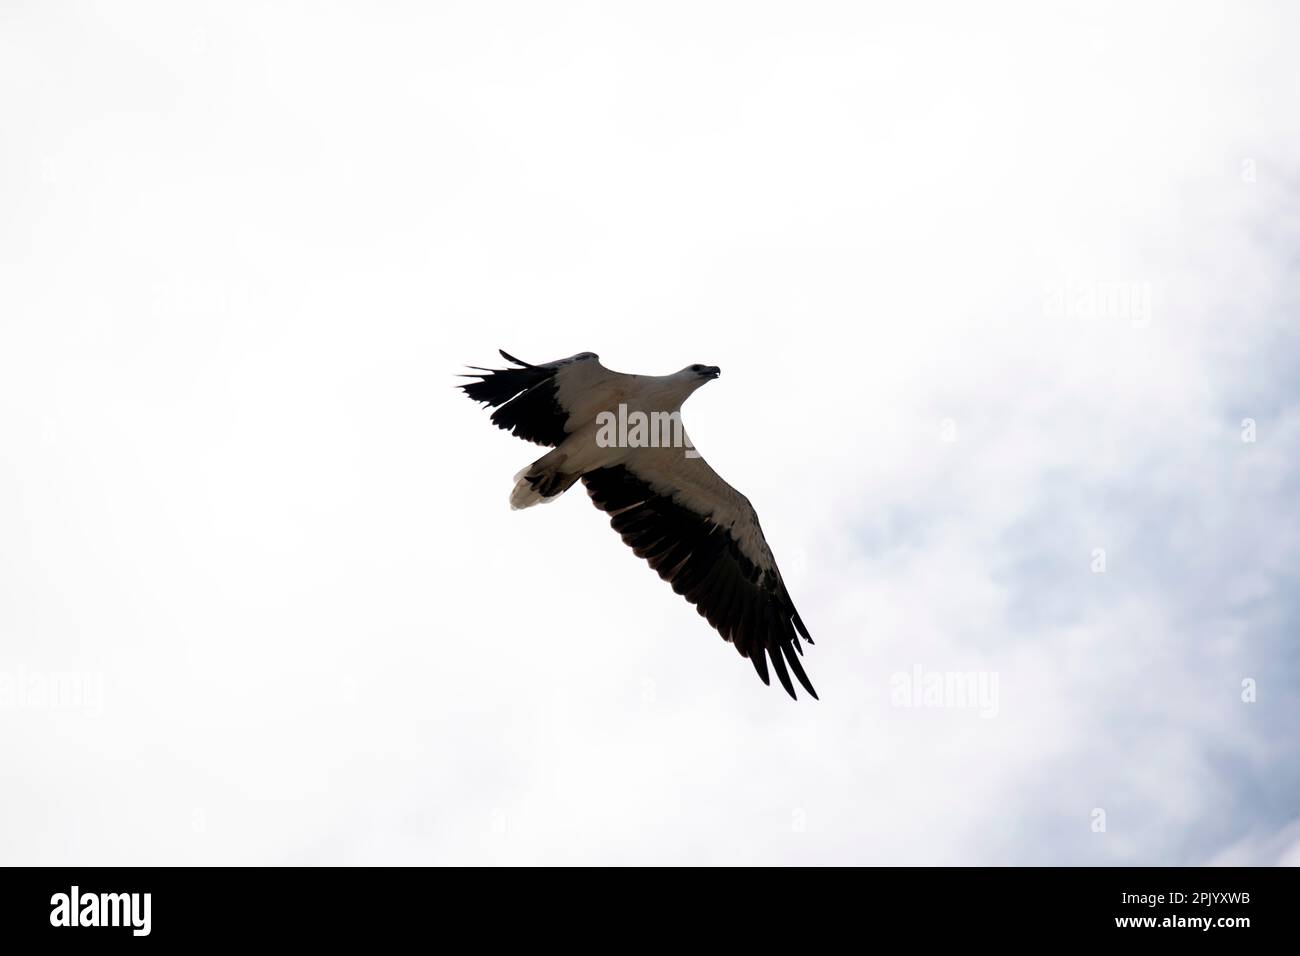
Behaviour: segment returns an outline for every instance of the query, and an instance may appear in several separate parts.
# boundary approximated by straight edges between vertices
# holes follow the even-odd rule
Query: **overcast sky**
[[[0,862],[20,864],[315,863],[1300,863],[1300,316],[1300,137],[1293,5],[1244,2],[984,5],[821,3],[5,3],[0,16]],[[789,701],[623,546],[579,488],[551,507],[510,512],[511,476],[541,451],[503,433],[453,387],[462,364],[493,365],[498,346],[535,363],[590,349],[616,370],[660,375],[699,361],[724,370],[685,407],[694,444],[755,506],[815,644],[803,659],[822,700]],[[974,675],[983,700],[921,690],[949,675]]]

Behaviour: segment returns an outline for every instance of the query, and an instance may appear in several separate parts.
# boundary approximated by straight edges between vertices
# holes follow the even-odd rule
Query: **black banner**
[[[872,949],[892,936],[921,941],[1096,940],[1178,946],[1202,940],[1221,946],[1294,936],[1297,871],[1290,869],[746,869],[562,870],[541,875],[535,870],[350,869],[47,868],[3,870],[0,911],[6,942],[151,945],[151,941],[219,944],[258,941],[396,943],[417,932],[435,941],[471,929],[492,943],[519,934],[539,946],[571,935],[648,941],[679,938],[683,926],[698,926],[702,935],[806,936],[811,930],[859,933]]]

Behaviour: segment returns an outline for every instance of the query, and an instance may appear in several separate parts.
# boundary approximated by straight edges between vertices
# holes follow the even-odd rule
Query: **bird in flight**
[[[494,408],[490,421],[519,438],[554,449],[518,473],[510,501],[515,509],[553,501],[579,480],[625,542],[751,662],[763,683],[770,684],[768,661],[788,695],[796,697],[791,674],[813,698],[818,697],[799,660],[803,653],[799,638],[814,643],[792,601],[750,502],[715,473],[692,446],[680,424],[680,406],[696,389],[720,375],[718,367],[695,364],[666,376],[629,375],[608,370],[590,351],[536,366],[499,352],[514,367],[503,369],[473,367],[475,381],[459,385],[471,399]]]

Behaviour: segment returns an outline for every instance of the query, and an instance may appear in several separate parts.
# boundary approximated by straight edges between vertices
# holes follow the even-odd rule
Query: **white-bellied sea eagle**
[[[680,406],[697,388],[720,375],[718,367],[695,364],[667,376],[630,375],[609,371],[589,352],[535,366],[500,352],[515,368],[497,370],[475,367],[474,381],[460,386],[472,399],[495,408],[491,422],[519,437],[554,449],[517,474],[510,502],[515,509],[554,500],[581,478],[594,504],[609,515],[611,524],[629,546],[692,604],[707,621],[751,663],[765,684],[769,683],[768,658],[787,694],[796,697],[790,673],[815,699],[817,695],[798,659],[803,653],[799,638],[813,642],[793,603],[750,502],[715,473],[689,442],[680,426]]]

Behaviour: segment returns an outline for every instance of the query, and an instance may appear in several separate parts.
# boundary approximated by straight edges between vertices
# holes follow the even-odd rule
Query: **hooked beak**
[[[720,368],[716,366],[711,366],[702,369],[700,374],[707,380],[717,379],[720,375]]]

